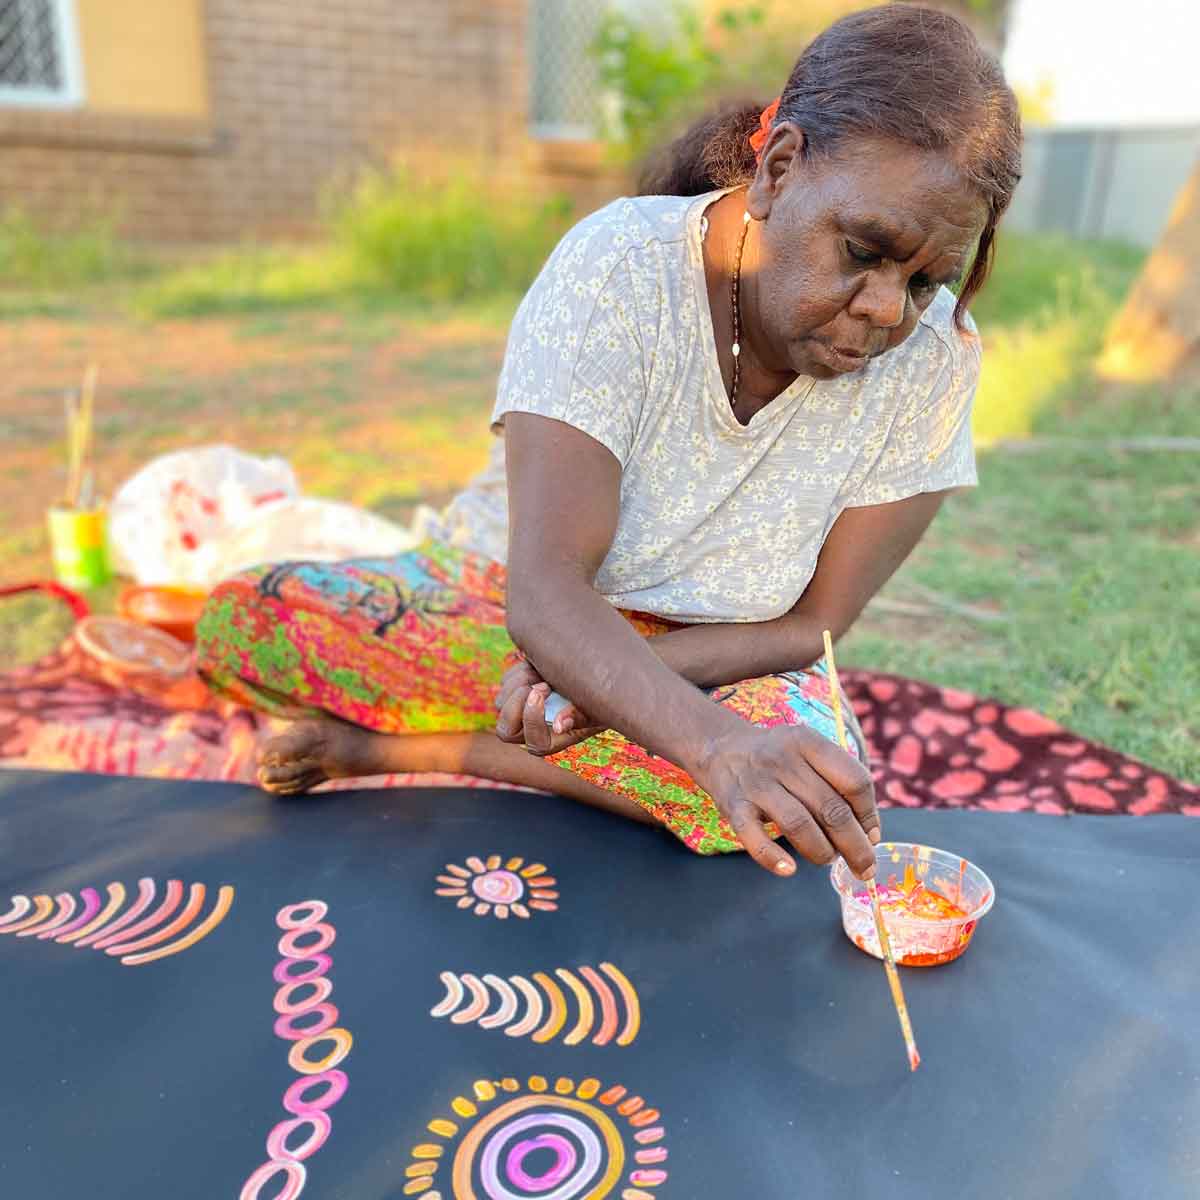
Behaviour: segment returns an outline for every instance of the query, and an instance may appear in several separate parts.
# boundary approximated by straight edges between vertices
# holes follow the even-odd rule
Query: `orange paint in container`
[[[960,856],[927,846],[905,843],[882,843],[876,847],[876,889],[896,963],[907,966],[934,966],[957,959],[968,947],[979,920],[991,909],[996,893],[986,873]],[[861,951],[882,958],[867,886],[839,859],[831,871],[831,881],[841,900],[843,925],[846,935]]]

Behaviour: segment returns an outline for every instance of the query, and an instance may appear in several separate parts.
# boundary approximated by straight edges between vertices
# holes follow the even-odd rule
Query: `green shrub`
[[[335,244],[346,257],[352,276],[359,286],[434,300],[458,300],[526,289],[569,223],[570,205],[564,198],[538,202],[518,193],[507,195],[479,172],[459,170],[442,180],[420,178],[402,163],[388,170],[364,173],[346,199],[335,207],[330,220]]]
[[[137,307],[144,316],[180,316],[304,306],[341,301],[475,301],[522,291],[530,284],[569,223],[571,207],[566,199],[536,200],[518,191],[506,194],[478,171],[458,168],[441,180],[420,177],[403,165],[362,175],[352,189],[327,205],[325,243],[305,248],[246,246],[165,275],[142,290]]]
[[[638,159],[675,134],[690,119],[722,97],[747,92],[765,100],[765,88],[779,87],[786,79],[803,39],[778,39],[768,35],[764,7],[754,4],[723,7],[707,22],[692,6],[675,2],[649,20],[610,10],[603,20],[592,48],[601,83],[616,100],[615,118],[603,132],[620,158]]]

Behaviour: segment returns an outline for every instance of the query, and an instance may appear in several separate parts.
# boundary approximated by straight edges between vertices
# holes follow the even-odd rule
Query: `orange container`
[[[116,605],[120,615],[130,620],[157,628],[186,643],[194,642],[196,624],[201,614],[208,593],[199,590],[163,585],[134,585],[122,590]]]

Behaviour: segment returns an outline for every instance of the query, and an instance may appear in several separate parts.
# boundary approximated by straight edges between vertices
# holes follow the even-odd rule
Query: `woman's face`
[[[832,155],[802,156],[803,135],[796,126],[786,121],[773,129],[757,175],[748,191],[747,208],[760,223],[757,256],[742,269],[753,322],[747,321],[753,347],[764,369],[827,378],[862,368],[871,359],[902,343],[942,285],[955,281],[963,272],[986,221],[987,205],[946,156],[887,140],[862,139],[844,144]]]

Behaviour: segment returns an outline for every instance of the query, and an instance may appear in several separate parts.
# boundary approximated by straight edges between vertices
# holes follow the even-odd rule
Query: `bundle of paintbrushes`
[[[67,454],[67,482],[63,507],[71,510],[90,509],[94,502],[94,474],[90,464],[92,441],[95,392],[98,373],[97,367],[93,363],[86,368],[81,390],[68,390],[65,397]]]
[[[95,365],[88,365],[81,388],[67,393],[65,399],[67,464],[66,488],[62,501],[48,511],[48,524],[56,576],[59,582],[71,588],[92,588],[107,582],[110,577],[104,512],[97,499],[94,472],[91,461],[93,436],[95,396],[98,371]]]

